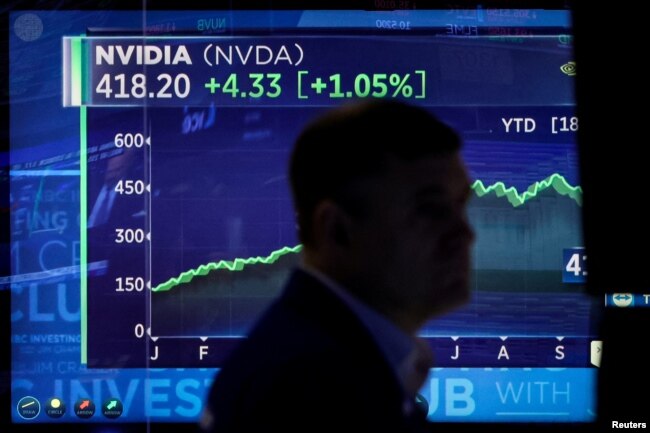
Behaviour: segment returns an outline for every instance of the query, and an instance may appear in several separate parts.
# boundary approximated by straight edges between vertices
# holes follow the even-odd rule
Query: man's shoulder
[[[355,364],[381,363],[381,355],[371,336],[355,316],[340,300],[318,281],[307,274],[298,271],[293,274],[280,298],[273,303],[230,357],[217,377],[216,387],[240,389],[247,383],[263,383],[275,377],[300,381],[302,375],[312,378],[321,377],[326,380],[330,371],[338,371],[336,379],[356,370]]]
[[[395,407],[401,407],[401,393],[391,371],[371,337],[351,311],[333,294],[316,281],[305,275],[294,275],[283,294],[264,315],[217,376],[209,401],[210,411],[226,425],[250,422],[247,418],[248,412],[263,415],[269,423],[272,418],[290,418],[290,410],[309,411],[318,408],[323,411],[337,413],[341,420],[349,416],[364,419],[376,410],[395,414]]]
[[[238,353],[217,377],[209,403],[209,411],[225,426],[244,426],[248,429],[255,427],[283,426],[288,431],[300,431],[294,428],[303,423],[297,422],[301,417],[315,428],[322,423],[329,428],[348,424],[358,427],[384,419],[392,420],[389,424],[397,423],[402,396],[388,370],[376,368],[380,361],[364,361],[350,354],[342,345],[335,344],[319,345],[309,345],[284,351],[280,357],[246,350]],[[229,427],[222,431],[231,431]]]
[[[242,342],[228,362],[228,368],[266,368],[270,366],[290,363],[297,358],[305,362],[318,363],[321,359],[334,357],[339,353],[349,351],[351,345],[360,346],[360,338],[370,339],[352,313],[332,294],[320,282],[297,270],[292,276],[282,294],[260,318],[247,337]]]

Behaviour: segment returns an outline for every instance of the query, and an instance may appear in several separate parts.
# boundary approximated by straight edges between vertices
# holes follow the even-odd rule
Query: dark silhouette
[[[206,432],[305,431],[399,432],[423,430],[427,424],[415,397],[431,366],[430,348],[415,335],[426,320],[467,302],[470,254],[473,233],[465,216],[471,186],[459,154],[460,141],[456,133],[424,110],[396,102],[366,102],[333,110],[306,128],[297,140],[290,164],[290,177],[303,251],[304,266],[293,273],[282,295],[270,308],[216,377],[201,424]]]

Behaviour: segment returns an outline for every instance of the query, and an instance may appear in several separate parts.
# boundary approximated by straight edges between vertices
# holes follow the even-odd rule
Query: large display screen
[[[514,421],[591,422],[595,417],[595,378],[600,354],[594,301],[583,293],[587,261],[581,236],[582,192],[578,170],[574,92],[575,69],[570,14],[559,10],[477,10],[345,11],[56,11],[15,11],[10,16],[10,188],[12,273],[3,283],[12,290],[12,417],[16,423],[71,422],[198,421],[209,385],[225,358],[280,291],[291,269],[301,262],[287,177],[288,154],[302,126],[329,108],[361,98],[394,98],[425,107],[460,133],[474,193],[468,212],[478,238],[473,252],[472,299],[464,308],[427,324],[420,332],[435,352],[436,365],[421,391],[432,421],[493,422]]]

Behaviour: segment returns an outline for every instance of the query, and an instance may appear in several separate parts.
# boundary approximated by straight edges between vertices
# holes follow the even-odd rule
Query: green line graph
[[[210,271],[218,270],[241,271],[248,265],[259,264],[270,264],[274,263],[283,256],[290,254],[297,254],[303,249],[301,244],[291,247],[284,247],[278,250],[273,251],[268,256],[262,257],[261,256],[246,258],[237,258],[231,261],[227,260],[223,260],[202,265],[195,269],[191,269],[182,273],[177,277],[172,278],[163,283],[151,288],[155,292],[160,292],[169,290],[177,285],[189,283],[195,276],[206,276]]]
[[[524,192],[520,193],[513,187],[506,187],[503,182],[497,182],[487,187],[478,179],[472,184],[472,188],[478,197],[482,197],[487,194],[494,192],[498,198],[505,196],[509,202],[514,207],[519,207],[529,200],[534,198],[543,191],[549,188],[553,188],[558,194],[569,197],[575,201],[580,207],[582,204],[582,188],[579,186],[571,186],[562,175],[555,173],[543,180],[533,184]]]
[[[479,198],[491,193],[495,193],[497,197],[505,197],[513,207],[518,207],[533,199],[543,191],[550,188],[554,189],[559,195],[571,197],[580,207],[582,203],[582,188],[578,186],[571,186],[562,175],[555,173],[543,180],[536,182],[528,187],[526,191],[519,193],[515,187],[508,187],[502,182],[497,182],[487,187],[478,179],[470,186]],[[236,258],[232,260],[224,260],[208,263],[181,273],[178,277],[174,277],[152,288],[153,293],[167,291],[179,285],[191,282],[194,277],[206,275],[212,271],[217,270],[240,271],[249,265],[262,264],[273,264],[282,257],[289,254],[298,254],[302,249],[302,244],[291,247],[286,246],[271,252],[268,256],[262,257]]]

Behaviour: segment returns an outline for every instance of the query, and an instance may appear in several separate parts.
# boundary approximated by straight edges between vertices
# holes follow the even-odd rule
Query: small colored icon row
[[[41,403],[35,398],[31,396],[27,396],[20,399],[17,405],[17,413],[24,419],[30,420],[36,418],[41,411]],[[96,410],[94,402],[90,399],[86,398],[79,398],[74,406],[74,412],[77,417],[84,419],[88,419],[95,415]],[[61,418],[66,412],[66,406],[63,400],[56,397],[52,397],[45,402],[44,410],[45,414],[52,418]],[[112,398],[105,401],[102,406],[102,413],[106,418],[115,419],[121,416],[123,412],[123,404],[117,399]]]

